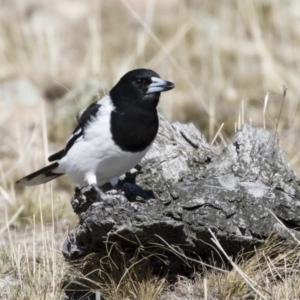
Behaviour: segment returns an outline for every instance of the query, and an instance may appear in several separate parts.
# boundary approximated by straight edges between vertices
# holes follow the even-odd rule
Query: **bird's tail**
[[[16,182],[18,184],[28,186],[32,186],[41,184],[52,180],[60,176],[64,175],[64,173],[55,173],[55,169],[60,165],[56,162],[39,170],[22,178]]]

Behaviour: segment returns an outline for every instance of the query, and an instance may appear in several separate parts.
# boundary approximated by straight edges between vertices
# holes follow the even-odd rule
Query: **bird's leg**
[[[113,189],[108,191],[108,193],[114,195],[118,195],[122,196],[123,194],[122,189],[119,185],[119,177],[114,177],[110,179],[110,183],[113,188]]]
[[[97,194],[100,199],[105,200],[106,196],[105,193],[102,192],[100,188],[99,188],[97,184],[93,183],[95,184],[91,184],[91,186]]]
[[[97,185],[98,184],[91,184],[91,186],[97,194],[99,198],[105,201],[106,200],[110,199],[111,197],[105,194]]]

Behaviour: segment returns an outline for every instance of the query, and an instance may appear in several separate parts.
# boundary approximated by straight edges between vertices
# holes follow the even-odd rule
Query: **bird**
[[[87,186],[91,186],[102,200],[107,197],[100,187],[106,183],[111,183],[113,187],[116,187],[120,177],[138,164],[150,148],[157,134],[159,126],[159,120],[157,110],[161,92],[170,90],[175,87],[174,83],[163,79],[153,70],[140,68],[132,70],[125,74],[110,91],[110,92],[80,112],[77,116],[78,124],[63,149],[48,157],[48,161],[53,163],[41,169],[18,180],[16,184],[27,186],[33,186],[45,183],[66,174],[78,189]]]

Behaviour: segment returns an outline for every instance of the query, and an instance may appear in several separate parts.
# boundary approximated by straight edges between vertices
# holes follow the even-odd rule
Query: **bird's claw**
[[[107,192],[107,194],[102,191],[96,184],[93,184],[92,187],[96,193],[98,197],[104,201],[106,201],[114,199],[118,197],[119,195],[119,191],[115,189],[113,189]]]

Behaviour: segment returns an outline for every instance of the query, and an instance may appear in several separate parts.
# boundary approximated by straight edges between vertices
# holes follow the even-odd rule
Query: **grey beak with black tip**
[[[167,81],[164,80],[160,78],[155,77],[151,77],[151,80],[152,82],[148,87],[146,94],[150,94],[160,92],[167,91],[172,89],[175,87],[174,83]]]

